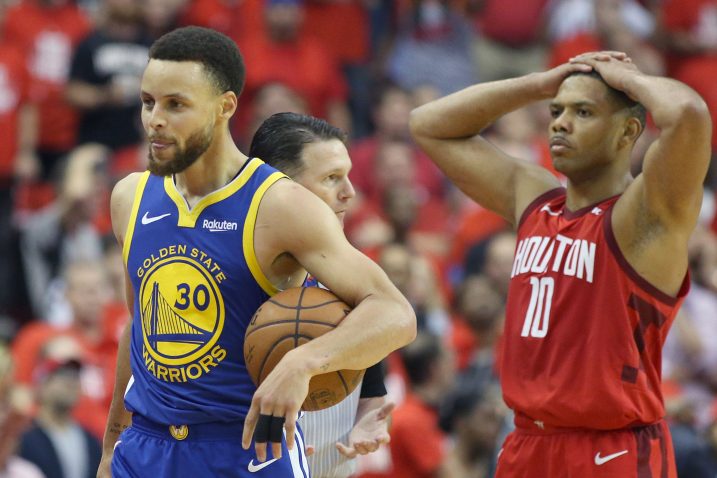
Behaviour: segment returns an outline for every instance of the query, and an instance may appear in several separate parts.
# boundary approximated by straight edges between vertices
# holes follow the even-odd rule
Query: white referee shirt
[[[356,469],[356,460],[347,458],[338,452],[335,445],[337,441],[347,444],[349,434],[353,427],[357,413],[361,388],[360,384],[350,395],[334,406],[323,410],[312,412],[305,412],[299,420],[301,428],[304,433],[306,446],[314,446],[314,455],[307,457],[312,478],[346,478],[352,475]]]

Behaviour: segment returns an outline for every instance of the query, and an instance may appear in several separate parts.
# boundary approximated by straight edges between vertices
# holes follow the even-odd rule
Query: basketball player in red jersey
[[[694,91],[678,81],[642,74],[622,52],[585,53],[551,70],[511,79],[476,85],[416,109],[411,116],[411,132],[436,163],[467,195],[517,226],[518,240],[509,290],[500,373],[505,401],[514,411],[516,430],[506,439],[498,460],[497,477],[572,477],[671,478],[676,476],[671,440],[663,418],[664,408],[660,388],[661,348],[672,321],[690,286],[687,271],[687,241],[696,223],[702,198],[702,185],[710,158],[710,116],[704,102]],[[554,167],[568,177],[567,189],[544,169],[508,156],[478,134],[500,116],[535,101],[551,98],[550,149]],[[633,179],[629,171],[631,151],[644,126],[646,107],[661,133],[645,154],[642,173]]]

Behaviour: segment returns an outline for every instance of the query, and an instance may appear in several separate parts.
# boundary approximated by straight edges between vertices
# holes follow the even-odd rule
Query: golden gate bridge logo
[[[191,344],[206,344],[212,337],[211,333],[194,325],[175,311],[160,292],[158,283],[154,282],[151,294],[142,311],[143,325],[145,336],[153,349],[157,350],[158,342],[177,342]]]
[[[214,347],[222,333],[225,315],[224,302],[216,282],[201,264],[191,258],[184,256],[175,256],[158,261],[144,276],[137,301],[141,308],[141,322],[146,352],[155,360],[165,365],[178,366],[185,365],[200,359]]]

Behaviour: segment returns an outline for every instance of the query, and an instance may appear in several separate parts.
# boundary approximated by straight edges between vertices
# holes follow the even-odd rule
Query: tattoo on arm
[[[119,435],[120,434],[126,429],[130,426],[128,425],[115,422],[109,428],[109,432],[115,434]]]

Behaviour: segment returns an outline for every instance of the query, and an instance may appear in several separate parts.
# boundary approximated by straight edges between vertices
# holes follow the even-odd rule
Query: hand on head
[[[610,86],[621,91],[625,91],[624,83],[630,76],[641,73],[628,56],[624,52],[608,51],[602,52],[591,52],[582,54],[570,59],[568,64],[588,66],[599,74],[605,81]]]
[[[626,53],[618,51],[601,51],[597,52],[588,52],[580,54],[570,59],[570,63],[575,63],[586,62],[587,60],[591,60],[605,62],[612,60],[624,61],[629,63],[633,62]]]
[[[538,87],[545,99],[551,98],[555,97],[564,79],[573,73],[582,72],[586,73],[590,72],[593,68],[592,66],[584,63],[576,62],[578,63],[565,63],[544,72],[537,73],[535,77],[538,82]]]

